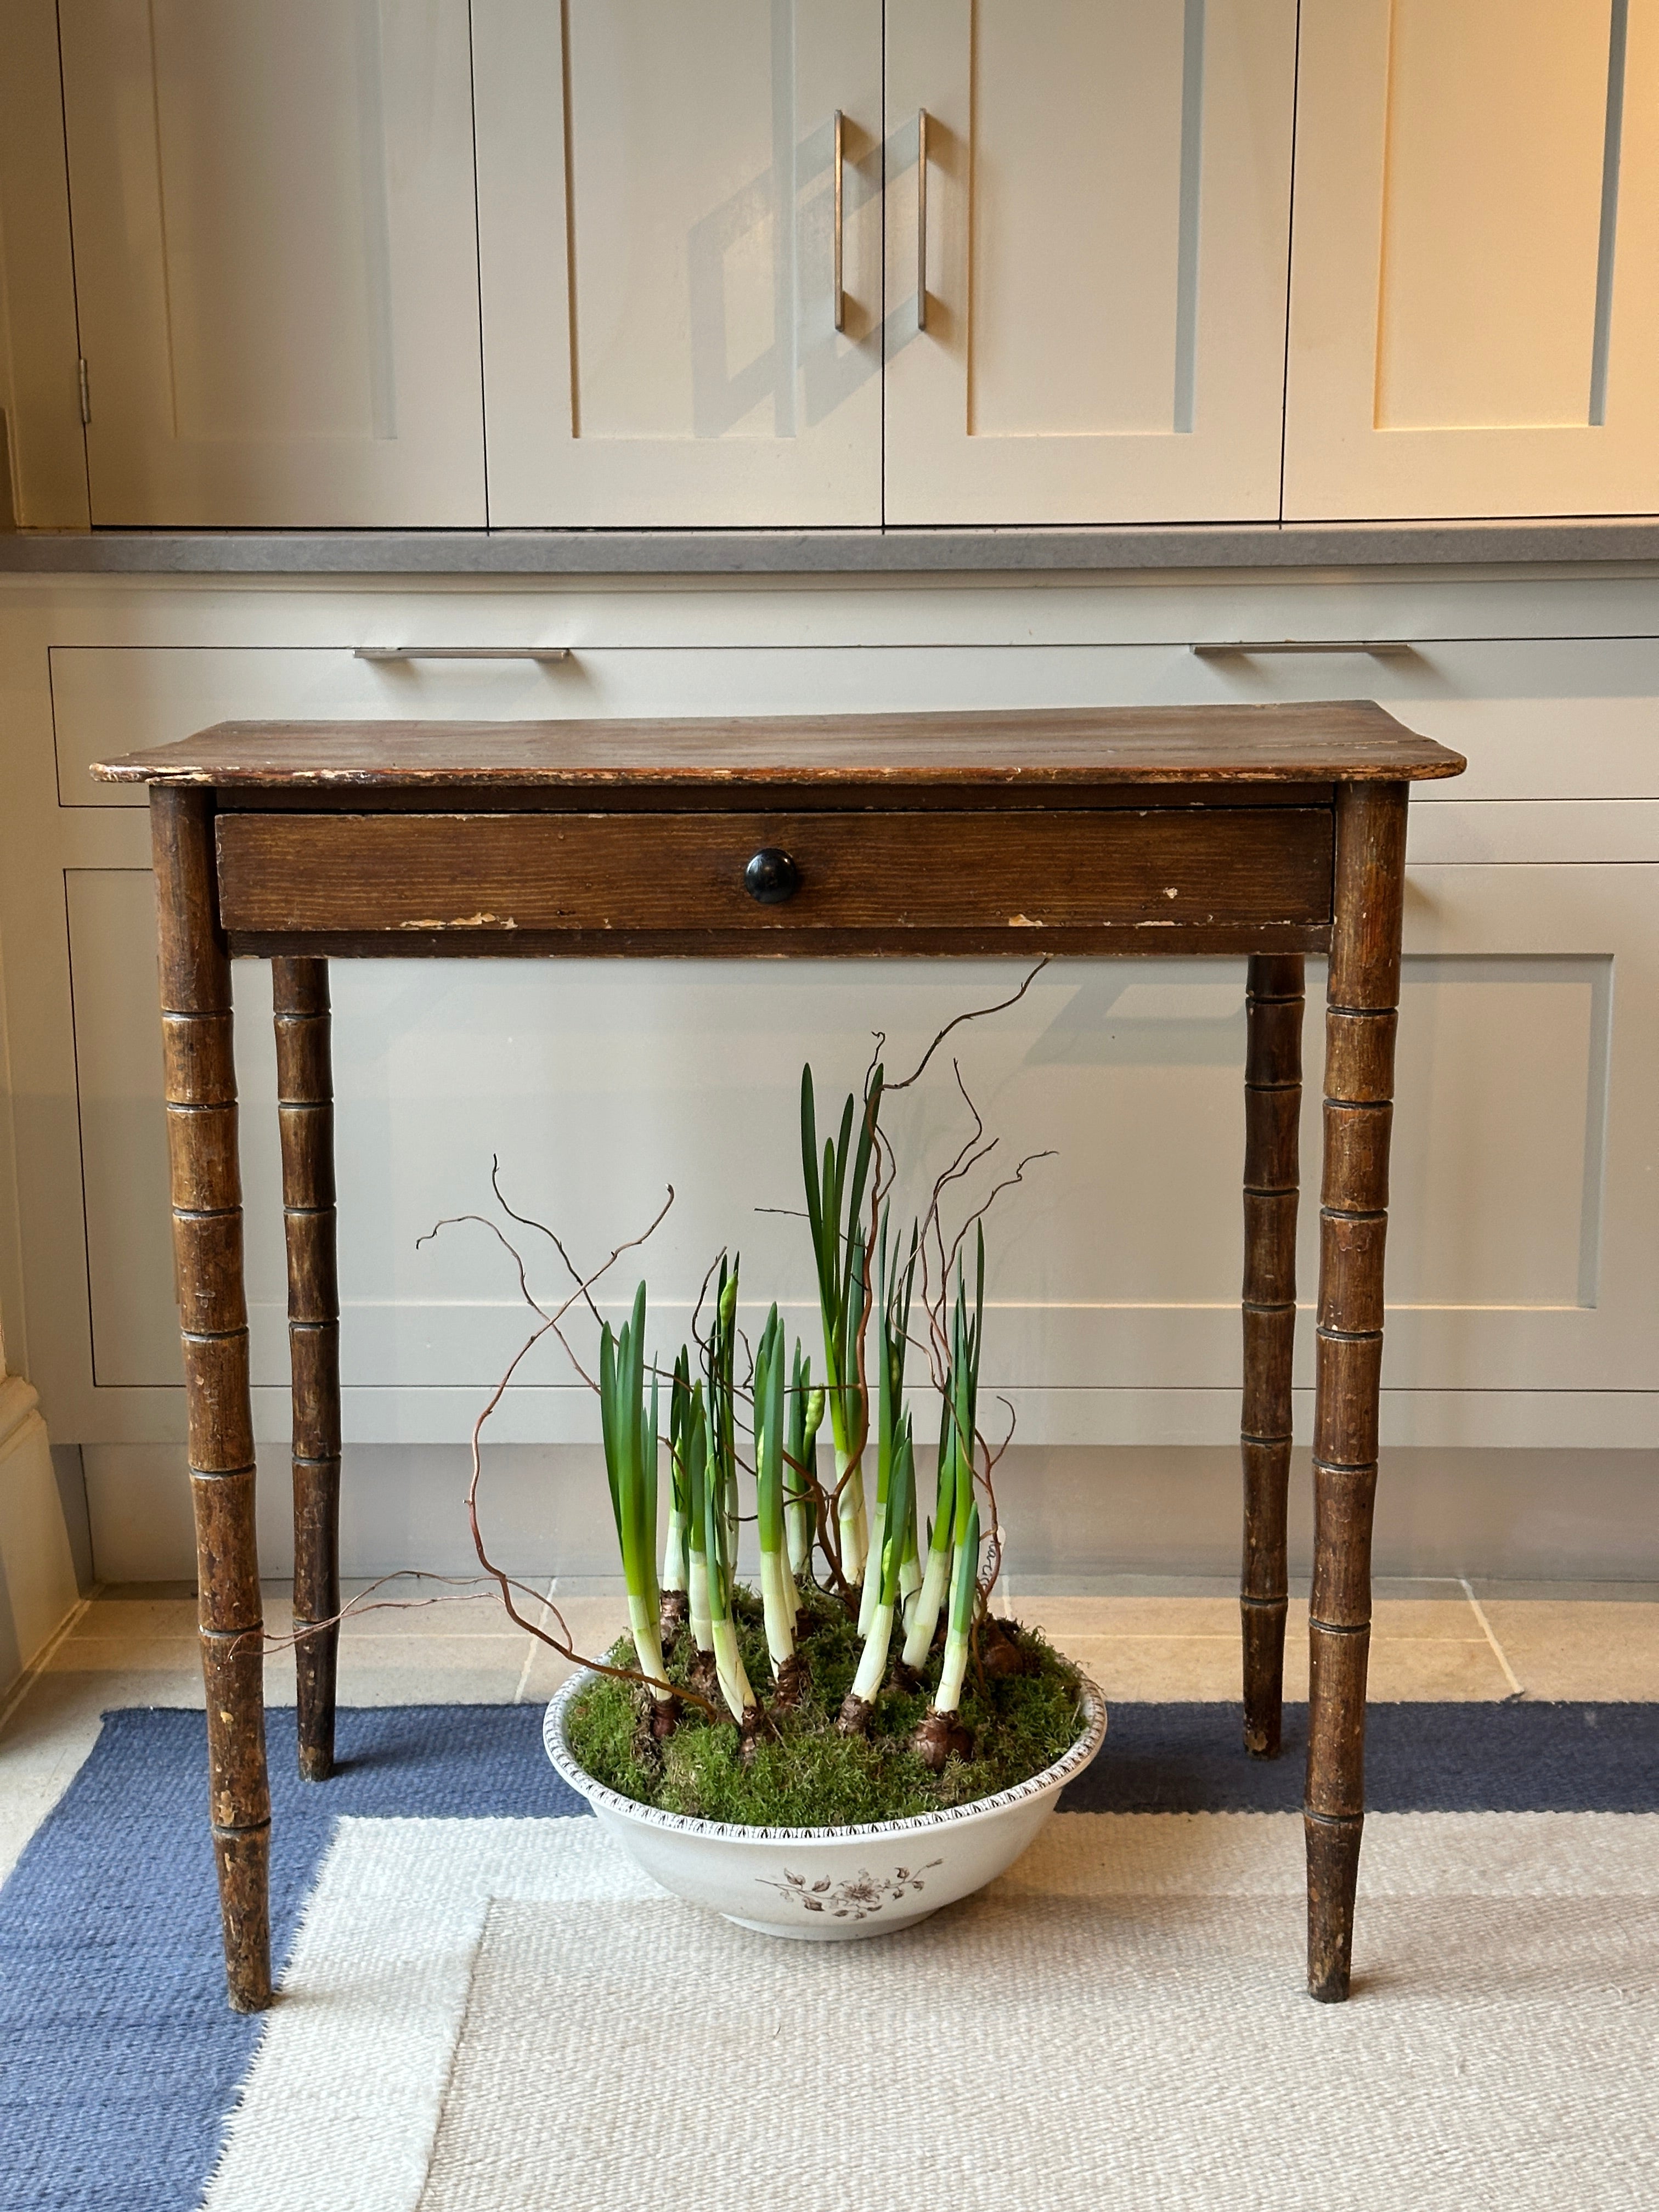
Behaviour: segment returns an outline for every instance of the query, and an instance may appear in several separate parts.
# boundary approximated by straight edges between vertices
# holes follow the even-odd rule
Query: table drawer
[[[1201,934],[1208,943],[1254,940],[1323,944],[1331,911],[1333,816],[1326,807],[1182,808],[802,813],[501,815],[224,813],[216,824],[223,926],[245,951],[299,939],[388,939],[374,950],[545,951],[562,939],[682,940],[685,950],[830,949],[830,941],[877,939],[884,946],[960,933],[977,950],[989,939],[1024,946],[1030,932],[1052,933],[1058,948],[1178,950]],[[758,851],[788,854],[799,886],[783,903],[761,904],[745,890],[745,867]]]

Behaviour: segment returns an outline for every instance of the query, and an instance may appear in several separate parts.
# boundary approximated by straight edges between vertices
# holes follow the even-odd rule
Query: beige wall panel
[[[88,441],[93,517],[97,524],[249,526],[480,525],[485,520],[467,6],[459,0],[251,0],[230,9],[174,0],[62,0],[63,54],[82,336],[92,397]]]
[[[1272,517],[1278,508],[1295,15],[1287,0],[1072,0],[1044,9],[1040,37],[1016,0],[919,0],[888,13],[886,520],[890,523],[1073,523]],[[927,111],[926,328],[918,327],[918,117]]]
[[[880,521],[881,10],[876,0],[821,9],[787,0],[719,0],[690,9],[672,0],[574,0],[562,11],[538,0],[477,0],[473,11],[478,132],[478,204],[493,524],[590,526],[873,525]],[[843,329],[833,313],[834,112],[843,112]]]
[[[1659,11],[1647,0],[1304,0],[1301,15],[1285,471],[1285,519],[1615,514],[1659,508],[1659,285],[1652,276],[1659,250]]]

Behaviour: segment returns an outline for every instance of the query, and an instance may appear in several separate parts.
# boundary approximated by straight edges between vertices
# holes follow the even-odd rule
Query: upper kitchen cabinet
[[[1659,510],[1659,11],[1643,0],[1303,0],[1285,466],[1286,518],[1471,517],[1641,512]]]
[[[478,526],[486,520],[467,0],[60,0],[62,60],[93,522],[117,526]]]
[[[881,0],[474,0],[479,224],[491,522],[522,526],[870,526],[881,520]]]
[[[895,0],[887,14],[887,266],[886,519],[890,525],[1057,524],[1268,519],[1278,515],[1296,44],[1296,0],[1049,0],[1036,12],[1020,0]]]

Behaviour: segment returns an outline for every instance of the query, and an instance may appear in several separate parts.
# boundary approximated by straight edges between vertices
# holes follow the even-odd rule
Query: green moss
[[[907,1747],[939,1679],[937,1652],[917,1692],[884,1690],[864,1737],[842,1737],[833,1725],[855,1673],[861,1645],[855,1627],[839,1601],[812,1590],[803,1600],[801,1654],[806,1679],[796,1709],[774,1716],[746,1765],[738,1758],[738,1730],[729,1719],[713,1724],[690,1705],[659,1752],[646,1737],[647,1692],[601,1677],[573,1704],[568,1722],[570,1748],[586,1771],[621,1795],[675,1813],[744,1825],[809,1827],[859,1824],[912,1816],[989,1796],[1044,1770],[1067,1749],[1080,1732],[1078,1674],[1034,1632],[1020,1627],[1016,1638],[1034,1660],[1034,1671],[976,1686],[971,1667],[958,1717],[975,1739],[968,1758],[951,1758],[936,1776]],[[771,1677],[757,1597],[740,1588],[733,1607],[744,1667],[763,1702]],[[666,1665],[670,1680],[683,1684],[694,1656],[689,1634],[681,1635]],[[635,1664],[632,1640],[623,1638],[611,1654],[614,1664]]]

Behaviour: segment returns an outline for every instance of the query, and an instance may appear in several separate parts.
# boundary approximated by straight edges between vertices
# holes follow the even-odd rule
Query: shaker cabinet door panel
[[[886,519],[890,524],[1064,524],[1275,518],[1278,513],[1296,33],[1296,0],[1050,0],[1037,22],[1016,0],[907,0],[887,11]]]
[[[474,0],[480,244],[492,523],[527,526],[870,526],[880,522],[881,0],[840,0],[834,9],[779,0]],[[836,327],[836,216],[839,196],[842,314]],[[838,194],[836,112],[842,117]]]
[[[467,0],[61,0],[62,49],[80,333],[88,369],[88,450],[94,523],[120,526],[478,526],[485,521]]]
[[[1659,11],[1645,0],[1303,0],[1285,457],[1286,519],[1447,518],[1645,512],[1659,507],[1659,110],[1650,94],[1659,72]]]

